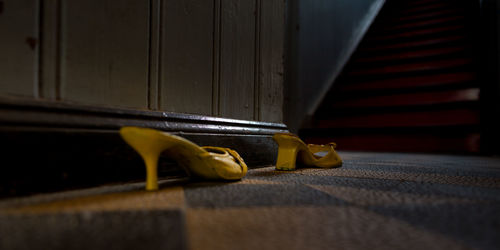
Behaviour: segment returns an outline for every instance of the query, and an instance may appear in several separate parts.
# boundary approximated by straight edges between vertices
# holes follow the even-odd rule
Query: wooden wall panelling
[[[39,4],[38,0],[0,0],[0,95],[8,95],[38,97],[38,62],[39,40],[38,34]]]
[[[218,116],[220,112],[219,104],[220,82],[220,47],[221,31],[220,33],[221,25],[221,17],[222,5],[221,0],[214,0],[214,29],[213,52],[213,73],[212,78],[213,83],[212,90],[212,116]]]
[[[220,60],[220,77],[219,108],[221,116],[239,119],[254,120],[255,69],[256,45],[256,0],[222,0],[221,21]]]
[[[283,66],[284,60],[285,15],[285,0],[262,0],[260,19],[260,41],[259,86],[259,103],[258,107],[259,117],[261,121],[272,122],[283,122],[283,94],[284,70]]]
[[[260,120],[260,76],[261,51],[260,48],[261,43],[260,38],[261,34],[261,17],[262,13],[261,6],[262,8],[261,0],[256,0],[255,23],[255,47],[254,51],[255,55],[254,60],[254,98],[253,105],[254,109],[253,120]]]
[[[149,23],[149,1],[137,0],[123,0],[119,2],[112,0],[62,0],[61,61],[61,100],[88,104],[137,108],[148,108]]]
[[[162,110],[177,112],[210,115],[212,114],[213,56],[214,24],[214,1],[200,0],[164,0],[162,10],[161,50],[160,81],[160,106]]]
[[[46,0],[41,2],[41,33],[40,42],[41,40],[40,49],[40,74],[39,78],[40,80],[39,86],[40,92],[40,97],[50,100],[54,100],[58,98],[59,94],[59,84],[60,40],[60,0]]]
[[[161,22],[161,6],[162,0],[150,0],[150,28],[149,32],[150,36],[149,57],[149,110],[159,110],[159,82],[160,50],[160,38],[161,30],[160,32]]]

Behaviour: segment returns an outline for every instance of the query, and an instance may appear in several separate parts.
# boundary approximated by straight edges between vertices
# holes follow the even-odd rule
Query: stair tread
[[[329,137],[324,135],[316,137],[309,136],[304,140],[308,143],[317,144],[325,144],[334,141],[337,145],[337,150],[346,150],[390,152],[446,152],[469,153],[475,153],[480,152],[480,133],[474,133],[466,132],[452,136],[448,136],[444,137],[438,134],[418,133],[413,133],[393,135],[383,134],[370,134],[343,136],[334,134]]]
[[[426,27],[430,25],[435,25],[452,22],[455,21],[461,21],[465,19],[465,16],[460,15],[456,15],[454,16],[444,17],[440,17],[427,20],[418,22],[413,22],[400,24],[398,23],[395,25],[391,26],[387,26],[379,30],[385,32],[403,29],[417,28]]]
[[[466,36],[462,35],[452,35],[450,36],[435,37],[431,38],[417,39],[411,41],[407,41],[394,43],[381,44],[383,45],[378,44],[374,46],[368,46],[360,48],[360,51],[365,51],[378,52],[386,50],[402,49],[407,48],[414,48],[428,46],[442,45],[444,44],[462,41],[466,39]]]
[[[367,68],[348,71],[346,75],[353,76],[379,75],[387,74],[404,73],[421,71],[434,70],[445,69],[467,65],[472,64],[473,60],[469,58],[456,58],[452,59],[440,60],[424,62],[410,63],[395,65],[377,67],[371,68]]]
[[[424,5],[422,6],[417,6],[411,7],[413,6],[409,6],[405,9],[401,10],[398,14],[405,15],[411,13],[428,11],[432,10],[441,9],[449,7],[450,4],[445,2],[436,2],[436,3]]]
[[[336,109],[347,108],[378,107],[392,107],[397,106],[420,105],[428,105],[450,103],[458,102],[475,101],[479,101],[479,88],[470,88],[464,89],[416,93],[411,93],[391,95],[373,96],[372,97],[356,98],[336,101],[332,102],[329,106]]]
[[[411,7],[409,6],[414,6],[433,3],[443,2],[443,0],[420,0],[418,1],[409,1],[404,3],[406,6]]]
[[[419,49],[415,50],[398,52],[394,53],[386,53],[382,55],[368,56],[354,59],[354,63],[360,63],[375,62],[396,60],[407,59],[422,58],[436,56],[444,55],[453,53],[462,52],[467,49],[463,46],[454,46],[452,47],[435,48],[427,49]]]
[[[411,38],[415,37],[422,36],[437,34],[445,32],[450,32],[460,30],[465,28],[465,25],[461,24],[457,24],[459,25],[449,25],[441,27],[429,28],[425,28],[417,30],[408,31],[392,34],[388,34],[373,36],[367,39],[370,41],[378,41],[383,40],[383,41],[395,39],[407,38]]]
[[[472,72],[458,72],[460,73],[441,74],[399,78],[383,80],[364,82],[352,83],[340,84],[337,91],[343,92],[344,91],[372,90],[377,89],[390,89],[413,88],[417,87],[438,86],[454,84],[460,84],[466,82],[474,81],[476,78],[476,74]]]
[[[392,17],[392,21],[402,22],[409,21],[414,21],[422,19],[430,18],[439,16],[443,16],[451,14],[457,14],[463,12],[463,8],[449,8],[449,9],[433,11],[428,12],[424,13],[420,13],[409,15],[400,16]]]
[[[350,116],[339,116],[328,119],[317,119],[315,123],[315,128],[377,128],[400,127],[452,126],[463,125],[479,125],[479,115],[476,109],[472,109],[460,108],[462,109],[448,110],[435,110],[411,112],[383,113],[369,114]]]

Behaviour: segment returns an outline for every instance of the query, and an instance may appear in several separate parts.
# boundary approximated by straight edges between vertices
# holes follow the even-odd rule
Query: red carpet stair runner
[[[396,151],[462,153],[476,153],[480,151],[479,84],[477,80],[477,46],[473,43],[476,36],[474,26],[478,18],[478,10],[477,1],[451,0],[390,1],[389,0],[362,41],[316,112],[310,124],[299,132],[309,143],[325,143],[331,141],[337,142],[340,150]]]

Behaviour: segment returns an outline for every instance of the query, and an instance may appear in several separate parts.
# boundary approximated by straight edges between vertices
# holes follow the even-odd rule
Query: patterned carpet
[[[202,183],[181,179],[163,181],[159,192],[142,192],[143,183],[134,183],[0,201],[0,249],[298,249],[500,249],[500,158],[406,154],[340,152],[345,164],[339,169],[302,169],[291,172],[275,171],[273,167],[254,169],[241,182],[217,183]]]

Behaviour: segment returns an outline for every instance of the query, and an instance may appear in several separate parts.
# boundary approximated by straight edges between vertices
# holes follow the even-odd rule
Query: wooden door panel
[[[39,45],[38,32],[38,1],[32,0],[1,0],[0,3],[0,89],[0,95],[19,96],[35,97],[38,93],[38,82],[37,78],[38,66],[38,50]]]
[[[160,77],[160,108],[167,111],[208,115],[212,114],[213,77],[214,39],[214,1],[200,0],[164,0],[162,10],[161,40]]]
[[[62,4],[61,79],[61,99],[67,101],[108,106],[115,106],[137,108],[148,108],[148,72],[149,38],[149,2],[140,0],[123,0],[119,2],[111,0],[63,0]]]
[[[222,0],[221,22],[220,67],[220,91],[219,95],[220,111],[220,116],[240,119],[253,120],[254,116],[255,73],[256,41],[256,0]]]
[[[259,103],[258,101],[259,118],[261,121],[272,122],[282,122],[283,114],[283,82],[284,70],[283,66],[284,60],[285,15],[285,2],[281,0],[261,0],[260,27],[260,57],[259,68]]]

